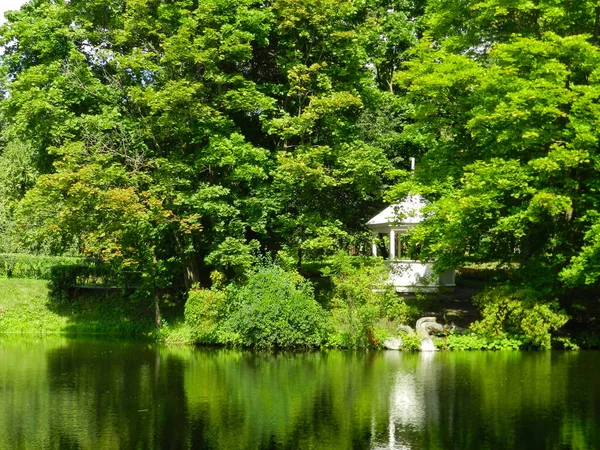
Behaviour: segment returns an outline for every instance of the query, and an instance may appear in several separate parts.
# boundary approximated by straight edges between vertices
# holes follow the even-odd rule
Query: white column
[[[376,241],[378,237],[378,233],[373,233],[372,250],[372,255],[375,257],[377,257],[377,248]]]
[[[395,234],[395,230],[391,229],[393,230],[390,230],[390,247],[389,256],[390,260],[391,260],[395,259],[396,255],[396,251]]]

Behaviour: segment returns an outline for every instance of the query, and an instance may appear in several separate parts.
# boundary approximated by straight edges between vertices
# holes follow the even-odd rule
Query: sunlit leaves
[[[582,11],[591,11],[591,2],[558,6],[543,1],[534,3],[490,0],[483,2],[430,2],[428,20],[430,35],[418,48],[418,58],[396,77],[396,83],[407,91],[414,104],[414,123],[405,132],[411,136],[424,135],[429,149],[418,165],[417,177],[410,183],[401,184],[391,193],[417,189],[432,199],[430,220],[412,236],[416,243],[423,244],[427,257],[436,258],[440,267],[451,267],[470,261],[519,264],[513,273],[514,280],[536,287],[540,295],[561,294],[565,287],[593,283],[599,279],[595,270],[585,271],[584,266],[594,267],[597,252],[593,230],[600,205],[597,196],[598,138],[597,124],[600,119],[598,104],[600,88],[596,74],[600,54],[589,38],[594,26],[569,21]],[[453,20],[463,18],[464,28]]]

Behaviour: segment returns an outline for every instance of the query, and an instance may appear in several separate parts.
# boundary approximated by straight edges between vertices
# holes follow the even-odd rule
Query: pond
[[[150,344],[50,337],[35,339],[0,337],[0,449],[288,449],[587,449],[600,448],[600,352],[468,352],[413,354],[388,351],[374,352],[329,351],[298,353],[274,353],[219,349],[164,348]]]

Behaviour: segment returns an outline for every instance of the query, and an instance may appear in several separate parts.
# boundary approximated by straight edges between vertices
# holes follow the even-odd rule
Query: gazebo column
[[[375,257],[377,257],[377,246],[376,242],[378,238],[378,233],[373,232],[372,251],[372,255]]]
[[[390,247],[389,256],[390,260],[394,260],[396,256],[396,249],[395,234],[395,230],[391,229],[393,230],[390,230]]]

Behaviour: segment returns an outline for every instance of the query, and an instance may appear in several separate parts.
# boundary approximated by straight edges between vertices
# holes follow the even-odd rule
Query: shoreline
[[[34,336],[95,337],[149,342],[161,345],[172,346],[265,350],[264,348],[218,343],[206,344],[194,342],[190,335],[190,328],[184,321],[182,312],[174,309],[164,308],[164,327],[160,330],[156,329],[150,304],[146,305],[136,301],[112,294],[85,296],[70,301],[50,299],[46,280],[15,278],[1,278],[0,283],[0,339],[4,336]],[[433,337],[437,351],[462,351],[529,350],[526,348],[519,348],[519,341],[507,339],[493,343],[473,334]],[[583,339],[573,339],[576,343],[581,342],[585,345],[567,345],[567,337],[557,337],[553,342],[553,349],[559,350],[596,349],[600,348],[600,338],[594,330],[584,330],[580,335],[586,334],[591,345],[586,345]],[[311,351],[325,349],[352,350],[377,350],[415,352],[415,349],[387,350],[376,345],[358,349],[323,345],[310,348],[299,347],[287,349],[273,348],[269,351]],[[382,345],[384,339],[378,339]]]

